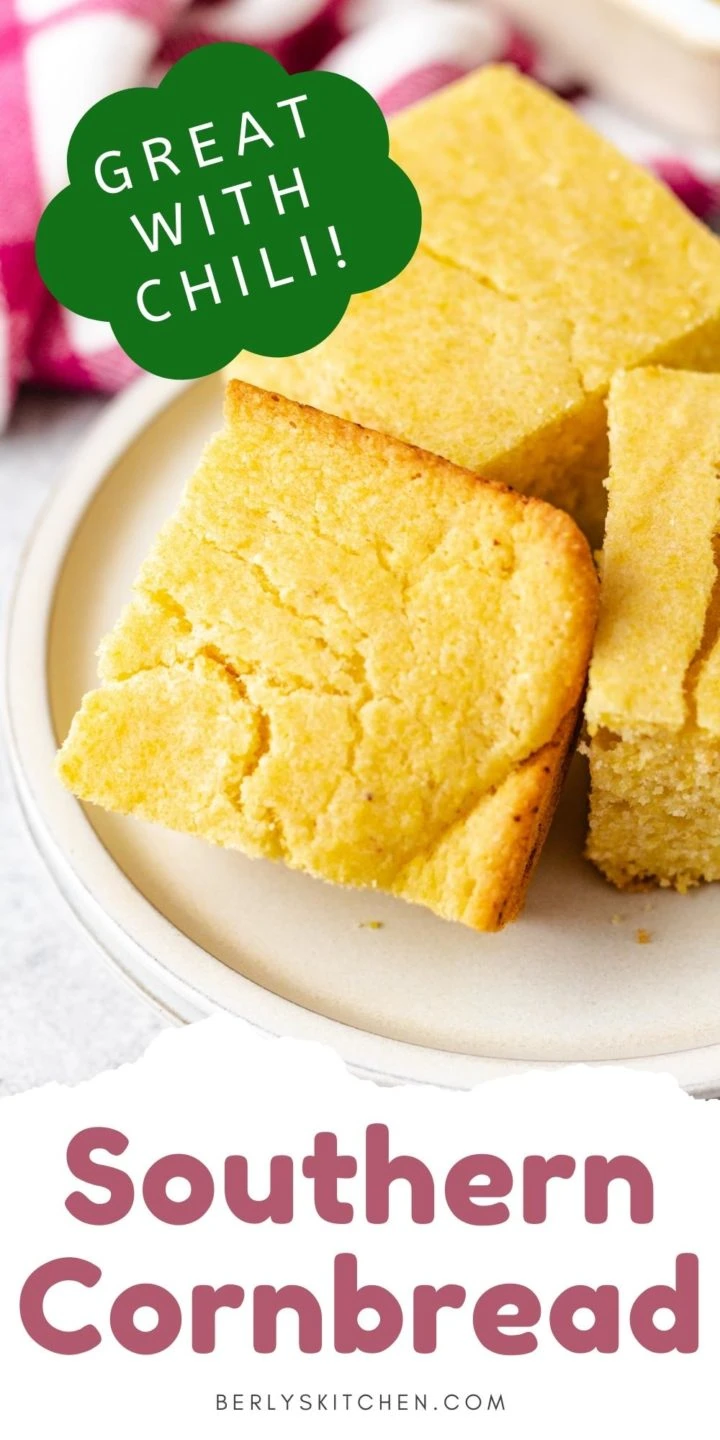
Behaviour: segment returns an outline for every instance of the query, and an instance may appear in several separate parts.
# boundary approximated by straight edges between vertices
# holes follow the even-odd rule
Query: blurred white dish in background
[[[551,47],[572,65],[579,80],[590,84],[610,98],[659,124],[666,131],[720,144],[720,3],[716,0],[497,0],[497,8],[506,12],[532,36]]]

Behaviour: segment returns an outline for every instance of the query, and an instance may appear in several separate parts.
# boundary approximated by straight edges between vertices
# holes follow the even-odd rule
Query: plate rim
[[[222,998],[231,988],[242,992],[242,1019],[265,1032],[330,1044],[354,1073],[376,1082],[430,1084],[460,1089],[534,1068],[549,1069],[576,1062],[511,1060],[439,1050],[363,1031],[277,995],[224,964],[183,933],[134,886],[104,846],[78,801],[56,784],[51,767],[56,748],[47,683],[47,660],[56,587],[75,533],[95,495],[122,454],[167,407],[202,381],[170,381],[146,374],[110,402],[85,433],[40,514],[21,553],[10,594],[3,637],[1,707],[11,778],[29,833],[49,873],[80,926],[112,968],[170,1020],[187,1022],[223,1010],[240,1013]],[[656,1056],[586,1062],[670,1074],[691,1093],[704,1098],[720,1091],[720,1043]],[[143,942],[126,928],[96,894],[113,887],[150,939]],[[175,944],[201,971],[196,983],[188,982],[154,952]],[[202,976],[216,981],[210,994],[200,986]]]

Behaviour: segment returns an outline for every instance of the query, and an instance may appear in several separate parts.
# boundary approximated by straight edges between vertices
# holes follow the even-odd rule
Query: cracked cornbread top
[[[660,182],[620,153],[561,100],[507,67],[490,67],[441,92],[425,104],[402,113],[393,121],[392,154],[414,180],[423,204],[422,246],[429,252],[463,269],[506,299],[535,304],[556,320],[563,316],[569,328],[569,350],[579,382],[587,393],[606,388],[616,370],[655,360],[662,349],[717,318],[720,305],[720,247],[717,240]]]
[[[482,927],[493,928],[516,903],[546,825],[583,684],[595,620],[597,583],[587,544],[568,517],[392,439],[234,382],[228,389],[225,430],[212,441],[175,514],[161,532],[138,577],[133,598],[100,651],[101,687],[86,697],[60,755],[60,774],[80,797],[345,883],[381,886]]]

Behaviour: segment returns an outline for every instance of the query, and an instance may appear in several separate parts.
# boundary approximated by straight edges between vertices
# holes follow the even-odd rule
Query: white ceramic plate
[[[720,887],[707,887],[691,895],[620,896],[582,858],[585,774],[578,759],[521,920],[499,936],[480,936],[394,899],[331,887],[268,862],[254,861],[142,823],[81,808],[53,777],[53,755],[84,690],[94,684],[96,642],[114,620],[155,530],[173,507],[207,437],[219,424],[221,386],[214,378],[189,387],[146,378],[109,407],[89,436],[46,513],[25,556],[11,619],[8,650],[7,704],[12,765],[23,808],[38,844],[71,906],[109,958],[154,1001],[184,1020],[225,1008],[271,1031],[329,1041],[360,1073],[462,1086],[536,1062],[619,1061],[671,1072],[698,1094],[720,1088]],[[652,932],[650,944],[637,944],[638,928]]]

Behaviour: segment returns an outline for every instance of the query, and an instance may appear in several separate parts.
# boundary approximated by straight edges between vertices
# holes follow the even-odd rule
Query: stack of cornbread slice
[[[242,354],[230,369],[235,376],[427,448],[475,472],[562,506],[598,544],[606,505],[603,483],[608,473],[606,395],[614,372],[653,363],[700,370],[720,370],[720,245],[667,190],[584,124],[570,108],[509,68],[488,67],[393,120],[390,151],[411,176],[422,201],[423,225],[419,251],[404,272],[386,287],[354,298],[337,330],[315,350],[286,360]]]
[[[624,159],[559,102],[511,71],[492,67],[395,120],[391,148],[420,191],[424,220],[420,250],[402,275],[385,288],[354,299],[335,334],[307,355],[277,360],[243,354],[233,367],[224,431],[212,443],[140,573],[131,602],[101,649],[101,686],[85,698],[60,755],[60,774],[79,797],[346,884],[377,886],[479,929],[496,930],[517,914],[549,822],[575,732],[595,626],[598,587],[587,543],[563,507],[595,542],[602,531],[608,458],[606,397],[615,373],[653,364],[720,371],[720,245],[656,182]],[[593,770],[607,810],[644,799],[597,767],[610,737],[635,744],[635,730],[602,699],[614,654],[628,589],[611,581],[635,504],[631,490],[613,520],[604,568],[607,598],[591,692]],[[591,841],[591,854],[616,882],[648,875],[685,884],[699,868],[684,859],[671,875],[620,855],[631,831],[602,823],[608,841]],[[689,645],[707,594],[708,505],[695,532],[704,590],[682,635]],[[687,700],[684,721],[703,727],[699,685]],[[720,379],[695,380],[710,404]],[[634,380],[632,373],[613,390],[614,406]],[[650,766],[665,764],[664,731]],[[612,480],[611,515],[625,482]],[[693,758],[695,789],[703,761]]]

